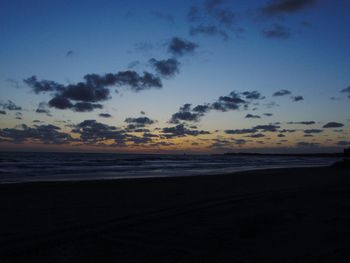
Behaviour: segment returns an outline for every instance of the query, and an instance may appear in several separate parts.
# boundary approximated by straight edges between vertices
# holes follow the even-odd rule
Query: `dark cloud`
[[[340,91],[343,93],[350,93],[350,86],[348,86],[348,87]],[[350,98],[350,95],[347,97]]]
[[[304,130],[305,135],[306,134],[310,134],[321,133],[324,131],[321,129],[306,129],[308,130]]]
[[[235,22],[236,14],[232,11],[226,7],[222,7],[221,5],[222,5],[224,1],[220,0],[207,0],[205,4],[205,8],[208,14],[217,22],[227,28],[231,28]]]
[[[126,71],[121,71],[115,74],[110,73],[102,75],[94,74],[88,74],[84,76],[84,82],[80,82],[76,84],[72,84],[65,86],[52,81],[43,80],[38,81],[35,75],[23,81],[30,86],[36,93],[47,92],[54,92],[54,97],[49,102],[49,106],[61,109],[71,109],[78,112],[85,111],[90,111],[97,108],[102,108],[102,105],[98,104],[93,104],[91,103],[103,101],[110,99],[110,91],[107,87],[114,86],[129,86],[131,90],[136,92],[151,88],[161,88],[162,84],[160,78],[155,76],[151,73],[145,72],[141,75],[134,71],[130,70]],[[79,101],[74,105],[72,101]]]
[[[168,46],[168,52],[176,56],[182,56],[187,54],[191,54],[198,48],[198,44],[191,42],[177,37],[173,37]]]
[[[125,132],[126,131],[121,130],[114,126],[110,126],[102,123],[100,123],[95,120],[86,120],[76,125],[72,132],[80,135],[80,141],[89,144],[94,144],[101,143],[107,140],[113,141],[115,145],[121,146],[125,145],[126,141],[128,137]]]
[[[225,130],[225,133],[228,134],[245,134],[254,133],[258,131],[257,129],[238,129],[234,130]]]
[[[41,80],[39,81],[36,76],[33,76],[23,80],[28,86],[32,88],[35,93],[48,92],[58,92],[63,90],[64,88],[64,86],[56,82],[47,80]]]
[[[191,27],[189,33],[193,36],[200,35],[215,36],[219,36],[223,38],[223,40],[227,41],[229,38],[228,34],[224,31],[218,28],[217,26],[213,25],[206,25],[208,26],[203,25],[199,25],[197,26]]]
[[[77,53],[72,50],[68,50],[70,51],[67,51],[65,56],[69,58],[74,56],[74,55]]]
[[[138,128],[142,128],[153,124],[155,123],[155,121],[145,116],[141,116],[143,117],[131,118],[130,117],[125,119],[125,122],[128,123],[128,129],[130,130],[134,130]]]
[[[252,134],[244,137],[257,138],[261,138],[265,137],[265,135],[261,133],[255,133],[257,134]]]
[[[17,105],[13,102],[10,100],[9,100],[5,102],[0,101],[0,108],[1,106],[3,110],[18,111],[22,110],[22,107]]]
[[[280,15],[291,13],[295,13],[309,7],[313,6],[317,1],[315,0],[273,0],[268,3],[268,4],[261,8],[262,13],[265,15],[271,16]]]
[[[282,96],[291,95],[291,91],[287,90],[281,90],[276,92],[272,95],[276,97],[277,96]]]
[[[196,35],[200,34],[210,36],[221,36],[225,41],[229,39],[229,32],[234,32],[239,33],[243,31],[241,28],[235,28],[235,24],[237,16],[235,12],[231,10],[229,5],[226,5],[227,1],[221,0],[205,0],[201,5],[197,6],[192,6],[189,11],[187,15],[188,21],[191,25],[190,30],[190,35]]]
[[[350,141],[346,141],[342,140],[344,141],[339,141],[338,140],[337,145],[342,146],[349,146],[350,145]]]
[[[2,115],[6,115],[6,111],[2,110],[0,110],[0,114]]]
[[[295,96],[293,98],[292,96],[292,100],[295,102],[302,101],[304,100],[303,96]]]
[[[263,35],[267,38],[288,39],[290,36],[290,29],[281,25],[278,25],[276,24],[262,31]]]
[[[262,115],[269,117],[273,116],[273,114],[271,113],[265,113]]]
[[[262,118],[258,115],[256,115],[248,114],[244,117],[247,118]]]
[[[100,113],[99,116],[103,118],[110,118],[113,116],[111,114],[107,113]]]
[[[211,110],[215,110],[224,112],[232,110],[240,110],[241,108],[248,109],[249,104],[253,102],[253,100],[259,100],[264,98],[260,93],[256,91],[239,93],[232,91],[229,95],[225,96],[221,96],[214,102],[210,104],[208,103],[195,106],[192,110],[191,104],[186,104],[182,107],[181,107],[177,113],[173,114],[169,122],[177,124],[181,121],[189,121],[198,122],[203,115]],[[248,114],[248,118],[254,116]]]
[[[244,95],[246,99],[256,100],[260,100],[265,99],[265,96],[262,96],[260,92],[256,91],[246,91],[241,94]]]
[[[260,130],[266,132],[276,132],[279,130],[277,129],[281,127],[280,126],[271,124],[267,125],[258,125],[254,127],[253,128],[253,129],[258,130]]]
[[[65,109],[71,109],[73,106],[73,104],[66,98],[62,96],[57,96],[53,98],[48,103],[50,107],[54,107],[55,108],[64,110]]]
[[[36,113],[41,113],[45,114],[50,115],[50,113],[49,109],[47,109],[48,104],[46,102],[42,102],[40,103],[39,104],[37,110],[36,108]]]
[[[278,131],[281,133],[293,133],[297,131],[298,130],[292,129],[283,129]]]
[[[241,95],[233,91],[227,96],[220,96],[218,100],[212,104],[212,108],[216,110],[226,112],[224,111],[233,110],[239,110],[242,105],[246,105],[249,103],[243,99],[242,99]]]
[[[208,104],[204,104],[202,105],[198,105],[193,108],[193,110],[194,112],[203,113],[203,114],[209,111],[210,109],[210,105]]]
[[[179,63],[175,58],[171,58],[166,60],[157,60],[153,58],[148,61],[151,63],[151,64],[160,75],[164,77],[172,77],[179,72],[180,61]]]
[[[19,143],[27,141],[31,141],[40,142],[46,144],[66,144],[74,140],[68,133],[60,132],[60,128],[51,124],[47,125],[36,125],[33,127],[28,127],[27,125],[23,124],[20,129],[10,128],[0,129],[0,137],[10,142]]]
[[[207,131],[190,129],[186,128],[184,124],[178,124],[177,126],[173,127],[166,127],[162,129],[163,136],[166,138],[184,137],[188,135],[191,136],[196,136],[200,135],[211,134]]]
[[[340,91],[343,93],[350,93],[350,86],[348,86],[348,87]]]
[[[181,122],[179,121],[184,121],[197,122],[199,121],[201,116],[203,116],[204,112],[199,110],[203,110],[201,108],[197,108],[198,106],[195,107],[197,111],[193,112],[193,111],[191,108],[191,104],[185,104],[181,107],[180,107],[179,111],[173,114],[169,122],[172,123],[177,124]]]
[[[138,92],[146,89],[155,88],[160,88],[162,87],[162,83],[160,79],[152,74],[147,72],[143,72],[143,76],[138,74],[137,72],[128,70],[129,71],[125,71],[119,72],[115,75],[116,83],[117,85],[121,86],[126,85],[124,86],[129,86],[133,91]]]
[[[172,146],[176,145],[175,143],[162,141],[157,141],[159,142],[155,142],[148,145],[152,147],[167,146]]]
[[[108,89],[104,87],[97,87],[90,85],[89,86],[89,82],[87,83],[79,83],[75,85],[71,85],[67,86],[63,92],[59,95],[61,96],[68,99],[77,101],[88,102],[94,102],[103,101],[109,99],[109,95],[110,93],[109,89]],[[90,79],[87,81],[91,81]]]
[[[72,107],[73,110],[77,112],[90,112],[94,110],[95,109],[101,109],[104,107],[100,104],[93,103],[87,102],[77,102],[79,103],[75,103]]]
[[[308,125],[312,125],[316,123],[315,121],[302,121],[298,122],[287,122],[287,124],[297,124]]]
[[[344,127],[344,124],[336,122],[329,122],[322,127],[324,128],[337,128]]]

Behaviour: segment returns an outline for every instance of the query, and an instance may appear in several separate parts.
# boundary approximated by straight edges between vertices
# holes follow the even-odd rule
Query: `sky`
[[[350,18],[348,14],[350,2],[346,0],[213,0],[184,1],[180,0],[155,0],[145,1],[129,0],[73,1],[63,0],[31,1],[5,0],[0,5],[0,149],[19,151],[53,151],[159,153],[214,153],[237,152],[286,153],[338,152],[350,145]]]

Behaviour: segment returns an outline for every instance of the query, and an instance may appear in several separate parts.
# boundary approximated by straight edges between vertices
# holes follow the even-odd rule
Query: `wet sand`
[[[327,168],[299,168],[253,171],[227,175],[82,182],[32,183],[0,185],[0,262],[169,262],[350,262],[350,169],[329,167]]]

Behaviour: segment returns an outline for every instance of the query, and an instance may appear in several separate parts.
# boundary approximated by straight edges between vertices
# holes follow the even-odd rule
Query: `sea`
[[[106,180],[111,179],[139,178],[160,177],[183,176],[217,175],[249,170],[278,168],[297,167],[327,166],[340,159],[329,157],[279,156],[249,155],[175,155],[153,154],[125,154],[103,153],[46,153],[40,152],[35,153],[29,152],[0,152],[0,184],[9,183],[60,181]]]

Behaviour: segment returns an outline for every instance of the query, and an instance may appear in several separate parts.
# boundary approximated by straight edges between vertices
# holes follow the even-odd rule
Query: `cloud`
[[[260,93],[256,91],[239,93],[234,91],[232,91],[229,95],[225,96],[220,96],[215,102],[211,103],[207,103],[200,105],[195,106],[192,110],[191,104],[186,104],[181,107],[177,113],[173,114],[169,122],[177,124],[181,121],[187,121],[198,122],[203,115],[211,110],[215,110],[219,111],[224,112],[231,110],[239,110],[243,107],[244,109],[248,109],[249,104],[253,102],[253,100],[264,99],[264,97]]]
[[[284,96],[293,94],[290,92],[292,91],[287,90],[283,90],[285,89],[278,91],[274,93],[273,92],[273,96],[277,97],[278,96]]]
[[[246,99],[256,100],[260,100],[265,99],[265,96],[262,96],[260,92],[256,91],[246,91],[241,94],[244,95]]]
[[[275,132],[279,131],[276,129],[280,128],[280,126],[271,124],[267,125],[258,125],[254,127],[253,128],[253,129],[260,130],[266,132]]]
[[[236,17],[237,17],[236,13],[232,11],[228,5],[224,5],[228,2],[227,1],[221,0],[207,0],[198,6],[192,6],[189,10],[187,16],[187,21],[191,24],[190,31],[190,35],[196,35],[200,34],[210,36],[219,36],[223,38],[223,40],[228,40],[229,36],[228,32],[234,32],[239,33],[243,30],[240,28],[235,28]]]
[[[102,123],[100,123],[95,120],[86,120],[76,125],[72,132],[80,135],[80,141],[81,141],[87,144],[95,144],[104,142],[106,140],[112,140],[115,144],[120,146],[125,145],[127,137],[125,131],[121,130],[114,126],[110,126]]]
[[[182,56],[188,54],[192,54],[198,48],[198,44],[182,39],[178,37],[173,37],[175,38],[172,38],[168,46],[168,52],[174,55],[175,56]]]
[[[162,133],[165,138],[186,137],[185,136],[189,135],[190,136],[196,136],[200,135],[211,134],[207,131],[199,130],[189,129],[184,126],[184,124],[178,124],[177,126],[173,127],[166,127],[162,129]]]
[[[258,130],[253,128],[251,129],[243,129],[229,130],[225,130],[225,133],[228,134],[236,135],[236,134],[240,135],[241,134],[245,134],[254,133],[258,131]]]
[[[151,73],[145,72],[141,75],[136,72],[131,70],[121,71],[115,74],[110,73],[102,75],[94,74],[88,74],[84,76],[84,82],[80,82],[76,84],[70,84],[65,86],[52,81],[44,80],[38,81],[36,75],[23,80],[27,85],[32,88],[35,93],[47,92],[51,92],[54,94],[52,99],[49,102],[50,107],[54,107],[60,109],[71,109],[79,112],[86,111],[90,111],[97,108],[102,108],[102,104],[93,104],[91,103],[103,101],[110,99],[110,91],[108,88],[112,86],[129,86],[132,91],[137,92],[151,88],[161,88],[162,84],[160,78],[155,76]],[[79,101],[74,105],[72,101]]]
[[[18,111],[22,110],[22,107],[17,105],[13,102],[10,100],[5,101],[7,102],[0,101],[0,108],[1,106],[3,110]]]
[[[293,133],[297,131],[298,130],[292,129],[283,129],[278,131],[281,133]]]
[[[67,51],[65,56],[68,58],[70,58],[76,55],[76,52],[72,51],[74,50],[70,50],[68,51]]]
[[[147,117],[143,116],[143,117],[132,118],[130,117],[125,119],[125,122],[128,123],[140,125],[140,127],[145,127],[143,126],[154,124],[155,122],[155,121]]]
[[[0,110],[0,114],[2,115],[6,115],[6,111],[2,110]]]
[[[191,36],[201,35],[199,34],[210,36],[219,36],[223,38],[223,40],[227,41],[229,38],[228,34],[224,31],[218,28],[217,26],[213,25],[206,25],[208,26],[203,25],[199,25],[197,26],[191,27],[189,32]]]
[[[203,114],[209,111],[210,109],[210,105],[208,104],[204,104],[202,105],[198,105],[193,108],[193,110],[194,112],[203,113]]]
[[[226,112],[224,111],[233,110],[237,110],[243,105],[247,105],[248,102],[243,99],[242,98],[240,94],[233,91],[227,96],[220,96],[218,100],[212,104],[212,108],[216,110]]]
[[[26,141],[33,141],[40,142],[46,144],[66,144],[72,141],[74,141],[72,137],[68,134],[63,132],[60,132],[60,128],[51,124],[47,125],[36,125],[33,127],[28,127],[27,125],[23,124],[20,129],[10,128],[0,129],[0,137],[10,142],[16,143],[20,143]]]
[[[219,24],[221,24],[227,28],[231,28],[234,23],[236,16],[236,14],[232,11],[226,7],[221,7],[221,4],[225,1],[219,0],[207,0],[205,4],[205,8],[208,14],[212,16]]]
[[[337,145],[342,146],[349,146],[350,145],[350,141],[346,141],[342,140],[343,141],[339,141],[338,140]]]
[[[293,98],[292,96],[292,100],[295,102],[302,101],[304,100],[303,96],[295,96]]]
[[[77,102],[79,103],[75,103],[72,107],[73,110],[77,112],[90,112],[94,110],[95,109],[101,109],[104,107],[100,104],[96,104],[88,102]]]
[[[262,115],[269,117],[273,116],[273,114],[271,113],[265,113]]]
[[[29,87],[31,87],[36,94],[43,92],[52,92],[57,91],[55,92],[62,91],[64,88],[64,86],[56,82],[47,80],[43,80],[39,81],[36,76],[32,76],[23,80]]]
[[[149,60],[150,63],[161,76],[166,77],[172,77],[179,72],[180,61],[179,63],[175,58],[171,58],[166,60],[157,60],[153,58]]]
[[[37,109],[36,108],[36,113],[44,114],[48,114],[46,115],[50,116],[50,112],[47,108],[48,104],[45,102],[40,102]]]
[[[245,137],[256,138],[261,138],[265,137],[265,135],[261,133],[255,133],[257,134],[252,134]]]
[[[62,96],[57,96],[53,98],[48,103],[50,107],[52,107],[63,110],[64,109],[69,109],[73,107],[73,104],[66,98]]]
[[[343,93],[350,93],[350,86],[348,86],[348,87],[340,91]],[[347,97],[350,98],[350,95]]]
[[[340,91],[343,93],[350,93],[350,86],[348,86],[348,87]]]
[[[258,115],[256,115],[248,114],[244,117],[247,118],[262,118]]]
[[[321,129],[308,129],[303,131],[305,132],[303,133],[308,134],[312,134],[321,133],[324,131]]]
[[[107,113],[100,113],[99,116],[103,118],[110,118],[113,116],[111,114]]]
[[[264,15],[271,16],[281,15],[286,14],[295,13],[300,11],[308,7],[315,5],[317,1],[315,0],[273,0],[268,3],[268,4],[261,8],[261,10]]]
[[[286,27],[279,25],[275,24],[269,28],[262,31],[263,35],[267,38],[273,39],[271,38],[284,39],[288,39],[290,36],[290,29]]]
[[[324,128],[337,128],[344,127],[344,124],[336,122],[329,122],[322,127]]]
[[[315,121],[302,121],[298,122],[287,122],[287,124],[297,124],[308,125],[312,125],[316,123]]]
[[[197,106],[195,107],[196,111],[194,113],[191,109],[191,104],[185,104],[181,107],[180,107],[179,111],[173,114],[169,122],[172,123],[177,124],[181,122],[179,121],[187,121],[194,122],[198,122],[202,116],[203,116],[205,111],[205,107],[203,105]],[[204,108],[201,107],[203,106]]]

